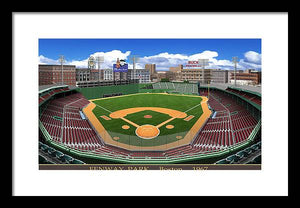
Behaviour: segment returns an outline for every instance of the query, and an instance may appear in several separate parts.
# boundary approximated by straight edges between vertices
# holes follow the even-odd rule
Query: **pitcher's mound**
[[[150,115],[145,115],[144,118],[152,118],[152,116]]]
[[[150,139],[154,138],[158,136],[160,132],[158,128],[152,125],[148,124],[141,126],[136,129],[136,135],[141,138],[146,139]]]

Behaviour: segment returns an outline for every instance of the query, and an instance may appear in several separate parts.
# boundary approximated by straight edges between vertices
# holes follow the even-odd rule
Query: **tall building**
[[[176,67],[170,67],[169,70],[171,72],[175,72],[173,73],[178,72],[179,72],[183,69],[183,65],[182,64]]]
[[[228,72],[227,70],[215,69],[216,70],[212,70],[211,79],[211,83],[228,83]]]
[[[150,73],[150,80],[153,81],[157,81],[157,77],[158,77],[156,69],[156,64],[145,64],[145,69],[149,71]]]
[[[200,83],[206,84],[210,82],[211,80],[212,73],[212,69],[192,68],[194,69],[182,69],[181,72],[181,80],[184,81],[200,81]]]
[[[170,75],[169,75],[171,80],[179,81],[182,80],[182,74],[181,72],[183,68],[183,65],[182,64],[176,67],[170,67],[169,69]]]
[[[41,85],[62,84],[62,82],[67,85],[74,86],[76,85],[76,74],[75,65],[63,65],[63,71],[61,65],[46,65],[40,64],[38,69],[39,73],[39,85]]]
[[[156,64],[145,64],[145,69],[149,70],[150,71],[150,75],[152,75],[156,73]]]

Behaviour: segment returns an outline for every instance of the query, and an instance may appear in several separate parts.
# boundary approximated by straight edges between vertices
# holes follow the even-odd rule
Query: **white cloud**
[[[68,65],[76,65],[76,67],[81,68],[87,68],[88,66],[88,60],[90,56],[94,56],[95,58],[98,56],[103,56],[104,58],[104,63],[101,63],[101,68],[112,68],[112,65],[116,62],[117,58],[122,59],[127,59],[131,52],[129,51],[127,51],[124,53],[119,50],[111,50],[113,51],[105,52],[96,52],[92,54],[85,58],[87,59],[79,60],[74,60],[68,61],[66,56],[66,60],[65,64]],[[40,55],[39,58],[39,64],[60,64],[58,60],[48,59],[50,58],[45,57],[42,55]]]
[[[39,65],[40,64],[59,64],[58,60],[54,60],[46,57],[42,55],[41,54],[38,58]]]
[[[207,51],[204,51],[201,53],[194,54],[188,57],[190,58],[187,59],[191,60],[206,59],[212,60],[213,59],[218,56],[218,53],[214,51],[210,51],[206,50]]]
[[[213,58],[218,56],[218,53],[214,51],[209,51],[207,50],[200,53],[193,54],[189,56],[182,54],[171,54],[167,52],[166,52],[151,56],[146,56],[140,59],[139,62],[143,64],[154,63],[156,64],[156,68],[159,70],[165,70],[170,68],[168,67],[175,67],[181,64],[185,65],[188,61],[192,60],[205,59],[209,59],[210,62],[215,63],[217,62],[217,60]]]
[[[186,65],[188,60],[209,59],[209,65],[207,68],[217,69],[230,70],[234,69],[234,65],[231,60],[223,59],[219,60],[217,58],[219,54],[215,51],[206,50],[200,53],[193,54],[189,56],[184,54],[171,54],[167,52],[160,53],[152,56],[148,56],[140,57],[136,65],[136,68],[144,68],[145,64],[151,64],[155,63],[157,70],[167,70],[171,67],[175,67],[181,64]],[[83,60],[78,60],[66,61],[65,65],[66,64],[76,65],[76,67],[81,68],[87,67],[87,64],[89,56],[104,56],[104,63],[101,64],[101,68],[112,68],[112,65],[116,62],[117,58],[124,59],[128,62],[130,61],[128,59],[132,52],[130,51],[123,52],[119,50],[114,50],[107,52],[96,52],[90,55]],[[253,51],[249,51],[244,54],[243,60],[241,58],[237,65],[237,69],[247,69],[251,68],[261,70],[261,55],[258,53]],[[39,58],[39,64],[59,64],[58,60],[54,60],[40,55]],[[129,68],[132,68],[132,64],[129,62]]]
[[[245,57],[244,61],[247,62],[256,64],[260,65],[261,63],[261,54],[258,53],[253,51],[249,51],[245,53],[244,56]]]
[[[241,59],[239,63],[239,65],[242,67],[240,68],[249,69],[261,70],[261,64],[252,63],[248,62],[243,59]]]
[[[112,68],[113,64],[116,63],[117,58],[122,59],[127,59],[131,52],[130,51],[126,51],[124,54],[122,51],[118,50],[111,50],[113,51],[105,52],[96,52],[92,54],[90,54],[85,60],[77,61],[73,61],[69,63],[75,65],[79,68],[84,68],[88,67],[88,59],[91,55],[92,56],[96,58],[98,56],[102,56],[104,57],[104,61],[105,62],[101,63],[101,68]]]

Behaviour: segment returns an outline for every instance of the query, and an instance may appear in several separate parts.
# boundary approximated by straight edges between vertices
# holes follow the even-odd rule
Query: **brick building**
[[[150,80],[153,81],[155,80],[156,82],[158,77],[156,69],[156,64],[145,64],[145,69],[149,71],[150,73]]]
[[[156,64],[145,64],[145,69],[149,70],[151,76],[152,75],[156,73]]]
[[[60,84],[62,83],[71,86],[75,86],[76,84],[76,74],[75,65],[46,65],[40,64],[38,65],[39,79],[39,86],[43,85]]]
[[[181,72],[182,68],[183,70],[183,65],[182,64],[176,67],[170,67],[169,70],[171,72],[175,72],[173,73],[177,72]]]
[[[238,72],[237,74],[236,72],[236,80],[237,84],[244,85],[257,85],[261,84],[261,72],[259,71],[254,71],[250,69],[247,70]],[[233,85],[234,83],[234,73],[231,73],[230,76],[230,81]]]
[[[183,69],[183,65],[180,65],[176,67],[171,67],[170,66],[169,71],[171,75],[170,75],[172,80],[179,81],[183,80],[182,79],[182,72],[181,72]]]
[[[184,81],[200,81],[200,82],[205,84],[210,82],[211,81],[212,73],[212,69],[207,69],[195,68],[193,69],[182,69],[181,72],[181,80]]]

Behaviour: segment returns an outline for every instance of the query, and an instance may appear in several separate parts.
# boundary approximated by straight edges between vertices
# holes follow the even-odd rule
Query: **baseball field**
[[[140,93],[135,94],[106,98],[102,98],[90,100],[90,105],[86,107],[85,112],[98,132],[105,141],[113,145],[131,149],[135,148],[145,150],[158,150],[168,147],[173,147],[188,139],[192,138],[201,126],[200,119],[202,122],[211,114],[208,111],[203,119],[203,104],[207,105],[203,101],[204,97],[161,93]],[[196,128],[193,128],[197,122]]]

